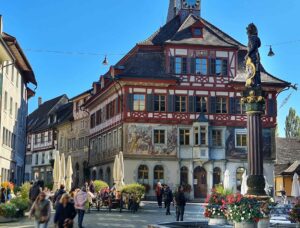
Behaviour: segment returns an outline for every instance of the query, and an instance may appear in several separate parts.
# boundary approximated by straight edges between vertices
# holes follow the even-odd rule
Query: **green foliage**
[[[95,191],[98,192],[105,188],[109,187],[107,183],[103,181],[100,180],[96,180],[94,181]]]
[[[286,138],[300,138],[300,118],[297,114],[295,109],[291,108],[290,108],[288,116],[286,117],[285,126],[285,130]]]
[[[215,188],[215,192],[221,195],[226,197],[227,196],[233,193],[233,191],[229,189],[224,189],[223,185],[217,185]]]
[[[145,187],[143,185],[136,183],[132,184],[126,185],[121,189],[122,193],[133,194],[140,198],[145,194]]]
[[[12,218],[16,217],[17,213],[17,208],[14,204],[10,203],[6,203],[4,204],[0,204],[0,216],[2,216],[6,218]]]
[[[31,186],[29,182],[25,182],[20,188],[20,193],[22,198],[25,199],[29,199],[29,194],[30,188]]]
[[[45,184],[45,188],[46,187],[50,190],[54,189],[53,188],[53,183],[47,183],[49,184]]]
[[[29,209],[30,203],[29,199],[28,198],[16,197],[12,199],[11,198],[10,203],[15,205],[20,211],[25,211]]]

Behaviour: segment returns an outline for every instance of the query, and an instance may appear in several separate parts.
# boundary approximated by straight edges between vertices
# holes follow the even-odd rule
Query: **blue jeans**
[[[83,210],[77,209],[78,219],[78,227],[80,228],[84,227],[82,225],[85,212],[85,210]]]
[[[40,223],[39,221],[35,221],[35,228],[47,228],[48,226],[48,222],[46,223]]]

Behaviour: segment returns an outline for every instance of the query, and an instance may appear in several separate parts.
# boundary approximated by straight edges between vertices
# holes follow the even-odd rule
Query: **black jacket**
[[[185,192],[177,192],[175,199],[177,207],[178,206],[185,206],[186,204],[186,199],[184,193]]]
[[[63,207],[63,206],[60,202],[58,205],[56,209],[56,212],[54,217],[54,221],[55,225],[57,223],[59,228],[64,228],[64,223],[66,219],[70,219],[72,220],[74,219],[76,215],[76,211],[74,205],[74,204],[69,202],[66,206],[67,207]],[[73,226],[68,226],[71,227]]]

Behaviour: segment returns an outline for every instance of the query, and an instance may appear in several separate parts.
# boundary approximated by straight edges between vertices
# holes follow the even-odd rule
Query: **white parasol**
[[[246,171],[246,169],[242,176],[241,192],[242,195],[245,195],[246,194],[248,190],[247,181],[248,177]]]
[[[61,176],[60,176],[61,178],[60,183],[61,185],[65,185],[66,170],[65,157],[63,152],[61,155]]]
[[[226,189],[231,190],[232,188],[231,180],[230,175],[230,173],[228,169],[226,169],[224,175],[224,189]]]
[[[293,177],[292,188],[291,192],[291,196],[295,197],[299,197],[300,195],[300,190],[299,177],[296,172]]]
[[[60,158],[59,151],[56,151],[55,154],[55,158],[53,170],[53,191],[57,191],[55,190],[59,189],[60,182],[61,176],[61,171]]]
[[[119,161],[120,165],[119,174],[119,182],[120,180],[119,184],[120,186],[118,187],[123,187],[125,185],[124,180],[125,175],[124,162],[123,152],[121,151],[119,154]]]
[[[113,175],[114,183],[117,187],[119,183],[119,165],[120,167],[119,159],[119,155],[116,155],[115,158],[113,169]]]
[[[66,189],[68,193],[71,189],[72,185],[72,178],[73,172],[72,165],[71,156],[69,155],[67,159],[66,175]]]

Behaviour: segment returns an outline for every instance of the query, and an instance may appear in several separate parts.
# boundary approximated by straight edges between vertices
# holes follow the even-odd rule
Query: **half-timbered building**
[[[94,84],[93,96],[84,104],[90,115],[90,135],[89,164],[93,179],[103,179],[111,184],[114,157],[120,150],[124,152],[125,164],[125,183],[139,182],[150,186],[149,196],[154,195],[154,186],[159,181],[174,187],[180,184],[191,186],[191,198],[203,198],[214,185],[223,182],[223,174],[226,169],[230,171],[233,188],[237,192],[240,188],[242,175],[247,167],[247,136],[245,108],[240,101],[245,79],[244,66],[244,58],[247,52],[247,47],[201,17],[200,0],[189,1],[185,0],[178,1],[170,0],[170,4],[167,23],[147,39],[139,43]],[[264,170],[268,183],[272,186],[275,154],[275,133],[277,110],[276,95],[282,88],[286,87],[288,83],[273,76],[263,69],[262,76],[262,85],[267,93],[266,112],[263,118],[263,152],[265,157]]]

